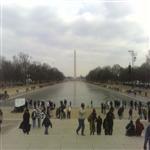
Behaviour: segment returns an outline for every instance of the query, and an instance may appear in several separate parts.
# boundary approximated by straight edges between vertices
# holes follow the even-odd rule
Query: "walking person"
[[[34,129],[36,125],[36,123],[37,113],[35,108],[34,110],[33,108],[32,116],[31,114],[32,120],[32,125]]]
[[[49,118],[49,115],[47,114],[43,121],[42,126],[45,126],[45,130],[44,134],[47,135],[48,135],[48,131],[49,125],[52,129],[52,124]]]
[[[96,121],[97,123],[97,135],[101,135],[101,129],[102,123],[102,119],[99,115]]]
[[[78,122],[79,124],[77,129],[76,130],[77,136],[78,134],[78,133],[81,129],[81,135],[84,136],[85,136],[84,132],[85,126],[84,122],[85,120],[85,104],[83,103],[81,103],[81,107],[79,111]]]
[[[0,110],[0,133],[1,131],[3,119],[3,113],[1,109]]]
[[[28,109],[25,109],[25,111],[23,115],[23,119],[22,123],[21,123],[19,128],[23,130],[23,133],[28,135],[29,134],[31,125],[30,124],[30,114]]]

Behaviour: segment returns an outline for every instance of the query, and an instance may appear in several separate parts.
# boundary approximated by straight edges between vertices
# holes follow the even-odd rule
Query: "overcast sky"
[[[67,75],[73,75],[73,59],[74,49],[77,53],[77,75],[85,75],[92,69],[98,66],[104,66],[108,65],[119,64],[122,66],[127,66],[131,60],[131,57],[128,50],[135,50],[137,53],[137,60],[134,65],[141,65],[145,60],[145,56],[148,52],[148,37],[150,37],[150,8],[150,0],[70,0],[5,0],[1,0],[2,4],[2,29],[3,33],[2,44],[2,55],[9,59],[14,55],[17,55],[20,51],[30,55],[34,61],[45,62],[56,67]]]

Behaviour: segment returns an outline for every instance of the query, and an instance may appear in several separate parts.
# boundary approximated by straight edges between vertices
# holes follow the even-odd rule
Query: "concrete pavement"
[[[85,132],[86,136],[81,136],[76,135],[75,130],[77,127],[78,123],[76,119],[66,120],[64,120],[52,119],[53,126],[54,127],[49,129],[49,135],[44,135],[44,129],[43,127],[39,129],[38,128],[32,129],[29,135],[24,135],[20,129],[18,129],[19,124],[1,136],[1,146],[2,150],[101,150],[111,150],[142,150],[143,148],[144,136],[144,132],[142,136],[143,137],[129,137],[125,136],[125,127],[128,122],[128,120],[118,120],[116,119],[114,123],[114,131],[112,136],[105,136],[103,131],[102,130],[102,135],[98,136],[97,135],[91,136],[89,134],[89,125],[86,119],[86,123],[86,127]]]

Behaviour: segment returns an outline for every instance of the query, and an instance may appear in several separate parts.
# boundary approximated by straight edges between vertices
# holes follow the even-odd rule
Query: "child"
[[[48,135],[48,129],[50,125],[52,129],[52,124],[50,120],[48,115],[47,114],[43,121],[42,126],[44,125],[45,127],[45,135]]]
[[[97,135],[100,135],[101,133],[101,131],[102,119],[99,115],[96,121],[97,123]]]

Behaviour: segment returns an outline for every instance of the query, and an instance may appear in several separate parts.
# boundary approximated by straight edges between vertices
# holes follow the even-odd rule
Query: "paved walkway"
[[[77,119],[65,120],[52,119],[53,126],[54,127],[49,129],[49,135],[44,135],[44,128],[38,129],[39,128],[33,129],[32,129],[29,135],[24,135],[20,129],[18,129],[18,125],[13,128],[8,132],[7,132],[1,136],[1,145],[2,150],[105,150],[138,150],[142,150],[143,148],[144,137],[133,137],[129,137],[125,136],[125,128],[124,128],[128,121],[129,120],[118,120],[116,119],[114,123],[114,132],[112,136],[105,136],[103,131],[102,130],[102,135],[98,136],[97,135],[91,136],[89,134],[89,125],[87,121],[86,122],[86,128],[85,132],[86,136],[81,136],[76,135],[75,130],[77,126]]]

